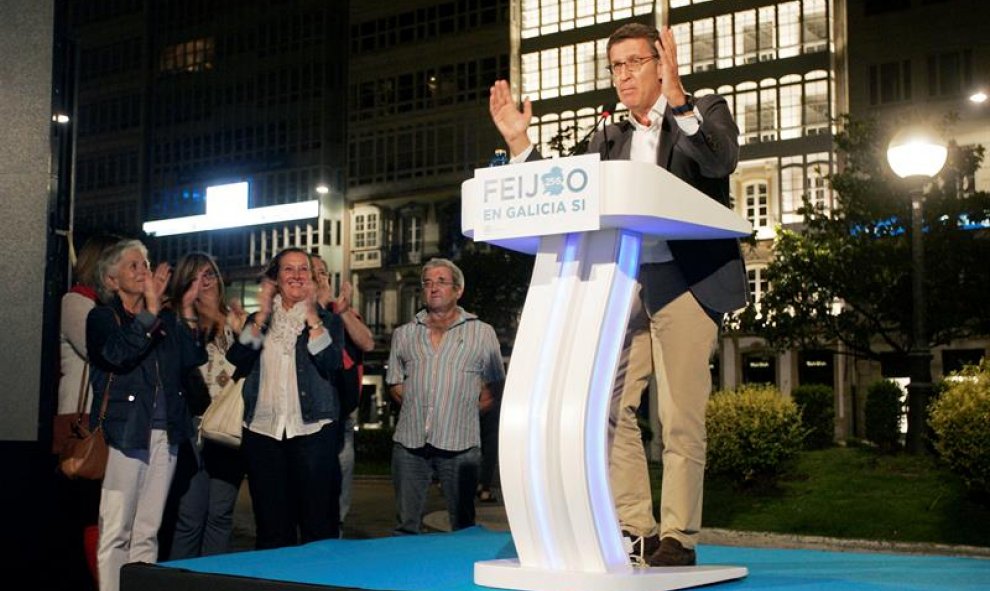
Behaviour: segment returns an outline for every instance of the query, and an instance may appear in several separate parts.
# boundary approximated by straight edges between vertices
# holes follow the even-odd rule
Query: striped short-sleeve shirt
[[[445,333],[439,347],[435,350],[430,340],[425,311],[419,312],[414,320],[398,328],[393,334],[386,378],[388,385],[403,384],[402,405],[393,440],[408,448],[418,448],[429,444],[436,448],[451,451],[460,451],[480,445],[479,409],[478,403],[482,385],[504,381],[505,374],[499,346],[494,329],[473,315],[459,308],[459,318]]]

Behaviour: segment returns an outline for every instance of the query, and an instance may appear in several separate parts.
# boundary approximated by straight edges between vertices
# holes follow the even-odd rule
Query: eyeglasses
[[[656,55],[650,57],[632,57],[624,62],[615,62],[606,67],[606,70],[615,78],[622,75],[623,70],[627,71],[630,75],[634,75],[638,73],[646,63],[659,59]]]
[[[455,285],[453,282],[445,280],[439,280],[435,281],[431,280],[424,280],[421,285],[425,289],[430,289],[435,286],[441,288],[443,288]]]

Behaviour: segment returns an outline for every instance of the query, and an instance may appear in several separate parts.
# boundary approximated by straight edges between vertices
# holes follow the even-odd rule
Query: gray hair
[[[427,271],[434,268],[446,268],[451,271],[453,282],[455,287],[459,287],[463,290],[465,286],[465,282],[463,272],[453,262],[448,259],[442,258],[431,258],[428,262],[424,264],[421,274],[421,279],[424,279]]]
[[[117,293],[107,284],[107,277],[116,277],[118,272],[118,266],[124,254],[131,250],[138,250],[146,259],[148,255],[147,248],[138,239],[123,239],[104,251],[97,264],[98,279],[97,288],[102,303],[110,303]]]

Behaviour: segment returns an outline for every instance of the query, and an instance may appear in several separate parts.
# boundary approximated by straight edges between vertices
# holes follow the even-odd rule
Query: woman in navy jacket
[[[338,459],[340,419],[339,397],[331,378],[342,365],[343,326],[339,318],[318,306],[313,261],[305,250],[290,247],[278,253],[267,267],[259,295],[259,311],[251,316],[226,356],[246,378],[243,390],[245,409],[242,445],[256,523],[256,545],[260,549],[281,547],[339,536],[339,514],[340,468]]]
[[[157,558],[157,535],[176,461],[178,445],[192,436],[191,422],[180,384],[183,373],[206,362],[207,356],[197,336],[195,323],[187,324],[161,304],[171,270],[164,262],[151,273],[144,245],[136,240],[123,240],[104,252],[98,265],[100,297],[107,305],[94,308],[87,317],[86,340],[92,366],[91,376],[94,395],[91,410],[92,423],[97,423],[104,397],[109,397],[103,427],[110,450],[100,500],[100,533],[97,554],[100,591],[117,591],[120,567],[129,562],[155,562]],[[194,281],[176,307],[185,316],[194,316],[192,305],[198,295],[199,283]]]

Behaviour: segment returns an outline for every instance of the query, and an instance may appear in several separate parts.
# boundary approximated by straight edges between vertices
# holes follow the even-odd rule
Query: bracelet
[[[318,322],[314,324],[309,324],[307,321],[307,325],[310,331],[314,331],[323,328],[323,324]]]
[[[671,107],[671,111],[674,115],[679,116],[693,111],[694,106],[689,99],[685,104],[677,107]]]
[[[183,316],[181,319],[185,322],[190,323],[198,323],[200,318],[196,317],[187,317]]]
[[[257,328],[259,332],[263,332],[263,324],[259,323],[256,318],[252,320],[252,325]]]

